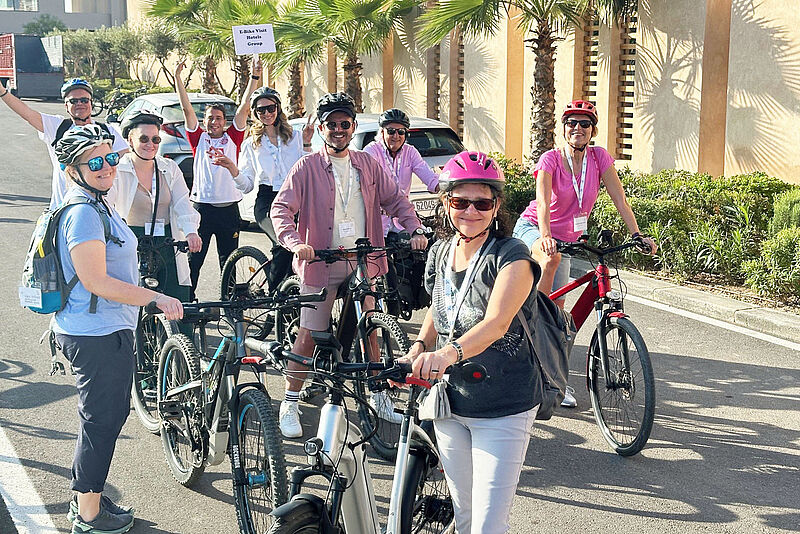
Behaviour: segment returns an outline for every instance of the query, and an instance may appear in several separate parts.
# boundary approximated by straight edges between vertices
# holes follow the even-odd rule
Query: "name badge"
[[[20,305],[23,307],[42,308],[42,294],[41,289],[34,287],[19,287],[18,290]]]
[[[355,222],[351,220],[347,220],[339,223],[339,238],[354,237],[355,235]]]
[[[588,216],[585,214],[580,214],[573,217],[573,223],[574,231],[584,233],[588,228]]]
[[[165,236],[165,221],[162,219],[156,219],[154,231],[152,234],[154,236]],[[151,223],[146,221],[144,227],[146,235],[150,235],[151,231]]]

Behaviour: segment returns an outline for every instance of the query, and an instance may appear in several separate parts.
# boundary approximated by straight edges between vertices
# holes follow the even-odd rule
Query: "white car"
[[[445,123],[432,119],[420,117],[410,117],[410,126],[407,142],[417,148],[426,163],[437,172],[452,157],[465,149],[457,134]],[[374,139],[379,127],[379,114],[359,114],[356,118],[358,124],[350,145],[353,149],[362,149]],[[437,201],[436,195],[428,192],[426,186],[414,175],[410,197],[418,213],[425,216],[433,214]],[[255,222],[253,211],[257,190],[256,186],[253,191],[245,195],[239,206],[242,219],[249,222]],[[323,141],[317,131],[312,140],[312,150],[317,151],[323,146]],[[289,121],[295,130],[302,130],[306,123],[306,117]]]

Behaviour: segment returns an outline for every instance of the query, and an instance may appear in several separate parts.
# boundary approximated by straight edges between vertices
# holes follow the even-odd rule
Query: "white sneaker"
[[[574,395],[575,390],[570,386],[566,386],[565,396],[561,404],[562,407],[573,408],[577,407],[577,401]]]
[[[394,405],[392,400],[385,391],[382,391],[377,393],[373,393],[370,400],[370,404],[377,412],[380,418],[394,424],[398,424],[402,423],[402,415],[394,411]]]
[[[291,402],[283,401],[281,404],[279,414],[279,427],[283,436],[289,438],[297,438],[303,436],[303,430],[300,421],[300,413],[297,402]]]

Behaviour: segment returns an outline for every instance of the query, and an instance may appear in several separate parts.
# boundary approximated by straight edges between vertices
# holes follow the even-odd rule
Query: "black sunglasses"
[[[589,120],[579,120],[571,119],[564,122],[568,127],[573,128],[577,125],[580,125],[581,128],[586,129],[590,128],[592,126],[592,122]]]
[[[82,97],[78,98],[71,98],[66,100],[69,104],[74,105],[79,103],[82,104],[87,104],[92,100],[88,97]]]
[[[391,136],[396,134],[402,137],[405,137],[407,133],[407,130],[405,129],[390,128],[386,128],[386,133]]]
[[[110,167],[114,167],[118,165],[120,159],[120,155],[116,152],[112,152],[104,156],[98,156],[90,159],[85,163],[77,163],[77,165],[87,165],[90,170],[95,172],[100,171],[103,167],[104,163],[102,162],[107,162]]]
[[[350,121],[346,120],[337,123],[336,121],[330,121],[326,123],[326,126],[329,131],[335,131],[337,128],[337,126],[343,130],[349,130],[353,123]]]
[[[153,144],[158,145],[162,140],[160,136],[156,135],[152,137],[152,138],[145,135],[140,135],[138,139],[139,143],[141,144],[145,144],[151,140]]]
[[[474,206],[476,210],[485,212],[493,209],[495,205],[496,199],[494,198],[469,199],[461,197],[455,197],[451,196],[449,199],[449,203],[452,208],[459,210],[466,210],[470,205]]]
[[[268,104],[270,105],[259,106],[255,108],[256,113],[259,114],[263,114],[266,112],[270,113],[274,113],[275,112],[277,108],[277,104]]]

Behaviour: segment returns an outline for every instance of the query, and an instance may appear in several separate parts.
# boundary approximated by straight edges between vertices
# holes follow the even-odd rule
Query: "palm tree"
[[[420,39],[423,46],[430,46],[439,42],[452,30],[457,27],[467,36],[475,37],[495,34],[500,28],[503,20],[511,10],[519,10],[519,26],[532,34],[532,38],[527,40],[535,58],[531,93],[532,97],[531,156],[535,162],[545,152],[554,147],[555,113],[555,86],[554,69],[556,34],[558,30],[568,24],[578,24],[588,5],[588,0],[443,0],[422,15]]]
[[[324,56],[328,42],[333,45],[338,56],[342,58],[345,77],[345,91],[354,98],[358,112],[363,110],[361,77],[362,67],[359,56],[373,54],[381,51],[396,22],[417,4],[417,0],[300,0],[276,26],[276,33],[283,47],[278,59],[278,69],[283,70],[298,62],[313,63],[320,61]]]

